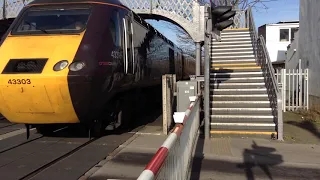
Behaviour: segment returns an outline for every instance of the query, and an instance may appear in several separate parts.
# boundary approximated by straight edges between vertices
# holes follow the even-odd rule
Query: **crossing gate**
[[[308,79],[309,75],[309,71],[308,69],[304,69],[298,68],[300,69],[280,69],[282,70],[277,69],[275,75],[280,89],[282,93],[283,102],[283,106],[282,108],[284,112],[289,111],[295,111],[299,109],[309,109],[309,83]]]

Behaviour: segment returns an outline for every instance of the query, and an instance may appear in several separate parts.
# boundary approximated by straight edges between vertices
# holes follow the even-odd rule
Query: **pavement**
[[[304,144],[293,144],[285,142],[280,142],[275,140],[248,138],[217,138],[206,140],[199,138],[196,149],[195,157],[192,164],[191,179],[226,180],[257,179],[320,179],[320,145]]]
[[[215,138],[208,140],[200,138],[198,140],[194,158],[192,163],[191,174],[191,179],[225,180],[234,179],[240,180],[243,179],[320,179],[320,146],[309,144],[292,144],[285,142],[279,142],[275,140],[248,138]],[[168,136],[162,134],[161,126],[150,124],[135,133],[136,134],[123,144],[115,151],[88,172],[82,179],[96,180],[105,179],[136,179]]]
[[[136,132],[134,136],[133,136],[120,146],[111,154],[105,159],[98,164],[86,173],[81,179],[97,180],[116,179],[136,179],[144,169],[145,167],[152,158],[164,141],[166,140],[167,136],[162,134],[162,126],[153,124],[149,124]]]

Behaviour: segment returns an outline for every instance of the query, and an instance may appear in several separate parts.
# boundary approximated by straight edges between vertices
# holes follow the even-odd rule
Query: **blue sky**
[[[253,8],[253,13],[255,21],[256,26],[257,28],[262,25],[270,23],[276,23],[280,21],[299,20],[299,4],[300,0],[273,0],[270,2],[266,2],[265,5],[269,8],[266,10],[258,7],[261,7],[261,5],[254,9]],[[168,26],[169,23],[162,21],[149,20],[147,21],[151,24],[158,30],[175,43],[177,44],[176,35]]]

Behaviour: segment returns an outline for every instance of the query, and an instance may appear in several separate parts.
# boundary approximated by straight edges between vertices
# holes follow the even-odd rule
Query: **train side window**
[[[110,22],[109,27],[110,31],[114,44],[118,45],[117,44],[116,29],[115,23],[113,19],[111,19]]]
[[[119,20],[120,19],[119,16],[119,12],[115,10],[115,12],[114,10],[112,16],[110,20],[110,24],[109,26],[110,32],[112,36],[114,44],[119,47],[122,45],[121,42],[121,34]]]

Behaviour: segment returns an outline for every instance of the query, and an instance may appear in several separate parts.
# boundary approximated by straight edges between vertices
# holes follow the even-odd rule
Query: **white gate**
[[[293,111],[300,109],[309,109],[309,92],[308,73],[308,69],[303,69],[299,68],[301,69],[286,69],[276,70],[275,75],[280,89],[281,89],[283,101],[283,106],[282,108],[285,113],[286,110]]]

